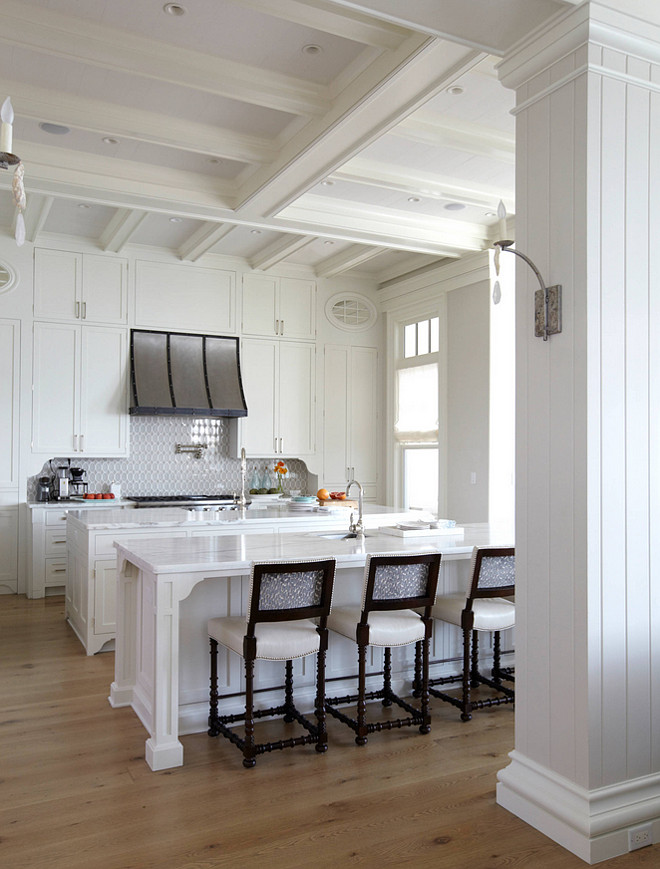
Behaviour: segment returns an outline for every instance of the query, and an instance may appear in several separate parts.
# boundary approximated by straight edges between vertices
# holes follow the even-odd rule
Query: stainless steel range
[[[169,496],[165,495],[153,496],[128,496],[127,499],[135,503],[136,508],[179,507],[196,508],[203,509],[207,507],[217,509],[233,509],[237,507],[238,502],[235,494],[220,494],[216,495],[177,495]]]

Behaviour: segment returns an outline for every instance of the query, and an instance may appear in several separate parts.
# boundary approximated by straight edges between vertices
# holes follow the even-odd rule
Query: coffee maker
[[[69,466],[58,466],[55,478],[55,496],[56,500],[64,500],[69,498],[70,494],[70,485]]]
[[[50,501],[52,493],[52,479],[48,476],[42,476],[38,478],[37,499],[40,502],[46,502]]]
[[[69,490],[71,495],[82,495],[87,492],[88,484],[85,478],[86,471],[81,468],[70,468],[69,471],[70,479]]]

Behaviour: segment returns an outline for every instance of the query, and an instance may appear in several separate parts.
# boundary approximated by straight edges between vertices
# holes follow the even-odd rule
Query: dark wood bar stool
[[[514,688],[503,684],[504,680],[514,683],[513,668],[501,667],[500,632],[515,627],[515,602],[506,599],[515,594],[515,548],[474,547],[472,559],[472,578],[470,591],[467,596],[463,593],[438,596],[432,611],[433,618],[458,626],[463,631],[463,672],[458,675],[428,679],[430,694],[461,709],[462,721],[470,721],[474,709],[512,703],[515,699]],[[481,632],[493,632],[493,665],[490,677],[483,675],[479,668],[479,636]],[[495,692],[494,696],[474,700],[470,690],[480,685],[487,686]],[[459,696],[451,695],[432,686],[460,683],[461,691]],[[416,661],[415,694],[422,691],[421,663]]]
[[[294,746],[314,744],[318,752],[327,751],[327,736],[325,710],[325,661],[328,639],[327,620],[330,610],[335,571],[335,558],[295,562],[253,563],[247,615],[243,617],[222,617],[208,620],[211,658],[209,736],[223,735],[241,750],[245,768],[255,767],[257,755]],[[219,715],[217,654],[219,644],[242,656],[245,663],[245,713]],[[254,710],[254,669],[256,660],[285,661],[285,695],[283,704],[265,709]],[[295,708],[293,697],[293,659],[312,655],[317,654],[315,714],[316,722],[311,722]],[[255,718],[281,716],[286,723],[296,721],[307,731],[302,735],[271,742],[259,743],[255,741]],[[245,725],[243,738],[229,726],[243,721]]]
[[[326,711],[356,732],[355,743],[365,745],[369,734],[376,731],[417,725],[422,734],[430,733],[429,693],[428,689],[429,643],[432,631],[431,608],[435,598],[441,556],[438,552],[425,554],[379,555],[368,556],[365,568],[362,607],[340,607],[333,609],[328,620],[328,629],[356,642],[358,650],[358,694],[331,698],[326,701]],[[422,662],[420,704],[416,707],[397,696],[391,687],[391,648],[415,643]],[[368,646],[384,647],[383,689],[366,692],[366,660]],[[366,701],[380,699],[384,708],[395,704],[407,713],[407,717],[367,722]],[[336,707],[357,702],[357,718],[353,719]]]

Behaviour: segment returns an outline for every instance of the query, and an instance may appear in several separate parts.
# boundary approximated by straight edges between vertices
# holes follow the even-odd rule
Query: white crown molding
[[[477,283],[490,281],[490,276],[487,251],[477,254],[463,257],[453,262],[432,264],[419,270],[416,274],[391,281],[379,287],[379,300],[384,311],[394,311],[405,305],[434,298],[440,293],[450,292]]]
[[[122,72],[128,69],[141,76],[290,113],[313,116],[324,113],[328,107],[323,87],[303,80],[269,71],[267,75],[259,68],[162,43],[124,31],[114,31],[83,19],[60,14],[44,7],[34,7],[12,0],[3,0],[0,41],[12,45],[14,52],[19,48],[86,62],[91,65]]]

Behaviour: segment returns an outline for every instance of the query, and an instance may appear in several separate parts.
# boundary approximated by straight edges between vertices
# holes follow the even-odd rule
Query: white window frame
[[[387,329],[386,336],[387,345],[386,432],[386,487],[387,503],[402,508],[404,501],[404,445],[397,442],[394,436],[397,406],[396,399],[396,370],[400,367],[410,367],[436,361],[438,366],[438,408],[439,420],[438,443],[438,514],[446,514],[447,484],[447,335],[446,298],[444,293],[439,292],[432,302],[428,299],[386,312]],[[439,320],[439,352],[405,359],[403,355],[404,326],[437,316]]]

